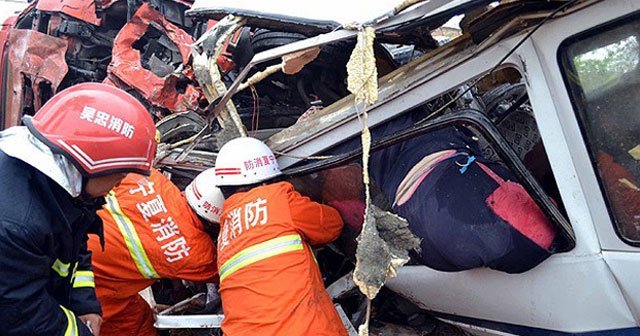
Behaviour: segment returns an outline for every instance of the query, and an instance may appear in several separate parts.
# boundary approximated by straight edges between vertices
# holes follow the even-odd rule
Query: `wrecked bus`
[[[553,237],[541,235],[546,254],[510,259],[514,268],[430,265],[434,255],[412,250],[411,260],[384,284],[389,290],[441,320],[478,335],[629,335],[639,333],[638,266],[640,262],[640,223],[638,83],[640,4],[632,0],[476,1],[383,1],[374,6],[363,1],[309,3],[207,0],[190,3],[183,1],[104,1],[90,9],[91,17],[37,3],[21,14],[10,33],[3,54],[2,111],[4,127],[18,124],[20,115],[34,113],[51,94],[78,81],[104,81],[128,90],[144,102],[157,119],[162,138],[157,165],[183,186],[200,171],[213,165],[218,146],[239,134],[263,138],[278,156],[279,165],[298,187],[315,200],[336,205],[348,225],[340,240],[317,255],[330,292],[342,306],[353,326],[362,323],[362,304],[343,301],[351,276],[364,213],[363,166],[360,138],[364,119],[372,134],[370,166],[374,186],[371,196],[380,208],[394,212],[417,191],[409,185],[389,198],[380,176],[392,176],[397,168],[375,173],[380,167],[379,153],[429,139],[448,130],[463,134],[470,154],[458,160],[460,174],[475,160],[509,173],[494,173],[504,184],[517,183],[526,193],[519,208],[502,209],[503,219],[515,213],[525,213],[524,223],[545,222],[552,226]],[[365,26],[376,30],[373,46],[378,98],[371,104],[355,103],[347,87],[347,64]],[[453,214],[435,213],[446,204],[468,218],[479,216],[471,206],[476,186],[473,181],[436,185],[427,214],[418,204],[413,226],[433,218],[437,225],[452,225]],[[39,71],[19,60],[31,50],[68,67]],[[446,21],[462,14],[460,35],[448,41],[434,34]],[[25,41],[22,53],[11,45],[24,40],[48,40],[49,52]],[[507,252],[520,242],[501,239],[485,244]],[[431,232],[413,230],[422,243],[432,239]],[[464,234],[442,238],[441,242],[464,242]],[[411,182],[420,184],[424,176],[418,173]],[[403,155],[392,158],[402,164]],[[476,237],[488,237],[482,229]]]

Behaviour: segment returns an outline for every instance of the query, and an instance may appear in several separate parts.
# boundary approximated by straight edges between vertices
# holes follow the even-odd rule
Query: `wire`
[[[255,122],[257,107],[257,102],[258,96],[257,98],[257,93],[253,85],[250,86],[253,100],[253,107],[251,123],[251,131],[255,132],[256,128]]]
[[[439,114],[461,98],[472,89],[482,80],[493,73],[496,70],[527,40],[540,28],[549,20],[553,18],[558,13],[578,1],[579,0],[571,0],[556,9],[547,16],[541,21],[529,32],[508,52],[503,56],[489,72],[477,79],[463,91],[440,108],[419,121],[415,124],[420,124]],[[326,156],[312,156],[302,157],[290,155],[280,152],[275,153],[279,155],[298,159],[319,160],[329,159],[335,156],[332,155]],[[359,120],[360,116],[356,107],[356,114]]]
[[[324,160],[331,159],[335,157],[335,155],[314,156],[297,156],[278,151],[274,150],[272,151],[279,156],[287,157],[304,160]]]
[[[252,90],[256,92],[256,111],[257,109],[256,116],[256,129],[253,134],[254,138],[258,132],[258,131],[260,128],[260,96],[258,96],[258,91],[256,91],[255,87],[251,87],[254,89]]]
[[[453,99],[437,110],[433,112],[426,117],[418,121],[416,124],[420,124],[439,114],[461,98],[472,89],[476,87],[477,84],[498,69],[504,62],[507,59],[527,40],[540,28],[549,20],[555,16],[559,12],[563,10],[579,0],[571,0],[556,9],[547,16],[540,22],[529,32],[508,52],[497,63],[491,70],[484,75],[478,78],[470,85]]]

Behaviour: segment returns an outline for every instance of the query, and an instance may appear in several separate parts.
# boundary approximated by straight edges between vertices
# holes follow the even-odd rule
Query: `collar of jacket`
[[[70,195],[74,198],[80,196],[82,189],[82,175],[64,156],[52,153],[49,147],[39,140],[29,132],[27,128],[23,126],[10,127],[4,131],[0,132],[0,149],[8,155],[24,162],[33,167],[54,181]]]
[[[102,206],[105,202],[104,198],[99,198],[89,201],[85,201],[78,197],[74,198],[65,190],[54,181],[39,171],[35,171],[34,178],[38,184],[41,197],[46,201],[54,215],[67,225],[53,228],[56,231],[63,234],[71,232],[77,235],[82,236],[87,233],[95,234],[99,236],[101,244],[104,250],[104,238],[102,221],[96,213]]]

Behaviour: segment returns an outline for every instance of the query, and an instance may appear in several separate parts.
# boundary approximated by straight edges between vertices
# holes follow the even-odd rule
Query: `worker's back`
[[[310,247],[325,244],[337,238],[342,227],[342,222],[337,211],[330,207],[313,202],[297,193],[291,184],[282,182],[254,188],[247,192],[233,194],[224,204],[221,232],[218,239],[218,260],[221,282],[220,290],[225,316],[222,327],[225,336],[252,335],[346,335],[346,332],[324,287],[323,281]]]
[[[93,253],[92,261],[96,280],[96,291],[103,306],[105,323],[103,334],[120,334],[134,326],[146,323],[141,320],[143,316],[148,320],[145,336],[152,331],[152,317],[149,309],[141,311],[143,307],[133,308],[143,303],[137,293],[155,282],[158,278],[177,278],[200,282],[213,281],[216,277],[217,272],[215,264],[215,246],[204,230],[201,222],[191,209],[179,189],[160,173],[154,170],[149,178],[135,174],[130,174],[107,197],[107,202],[102,210],[98,212],[104,223],[105,250],[102,251],[98,237],[90,236],[89,247]]]

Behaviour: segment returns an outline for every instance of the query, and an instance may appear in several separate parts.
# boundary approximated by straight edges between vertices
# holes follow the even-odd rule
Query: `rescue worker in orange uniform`
[[[344,223],[337,211],[331,207],[314,202],[298,193],[290,183],[278,181],[282,173],[272,152],[263,142],[253,138],[243,137],[230,141],[221,148],[216,160],[216,183],[226,198],[221,218],[221,229],[218,239],[218,266],[220,274],[220,292],[225,317],[222,323],[222,330],[225,336],[257,335],[265,336],[274,335],[348,335],[326,290],[311,248],[329,243],[339,236]]]
[[[130,173],[106,198],[106,204],[98,213],[104,223],[105,248],[102,250],[98,236],[90,236],[89,249],[93,251],[93,263],[97,296],[102,305],[103,313],[102,336],[143,336],[156,335],[153,312],[150,305],[137,293],[153,284],[157,279],[164,278],[182,279],[197,282],[217,282],[216,252],[213,241],[205,231],[204,226],[219,222],[223,200],[221,192],[215,186],[215,175],[212,168],[200,174],[186,189],[184,194],[168,179],[155,169],[149,177]],[[83,275],[91,278],[92,274],[77,274],[75,282],[85,281]]]

